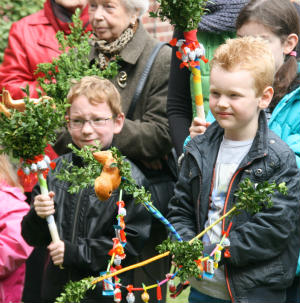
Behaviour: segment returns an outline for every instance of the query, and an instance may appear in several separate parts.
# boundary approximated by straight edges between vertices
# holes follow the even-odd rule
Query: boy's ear
[[[114,134],[119,134],[121,131],[123,127],[125,119],[125,117],[124,113],[120,113],[114,120]]]
[[[273,97],[274,91],[272,87],[270,86],[269,86],[265,88],[260,98],[259,103],[258,105],[260,109],[266,109],[269,105]]]
[[[293,51],[296,46],[298,42],[298,38],[297,34],[291,33],[293,34],[288,35],[288,36],[285,40],[283,44],[283,50],[285,55],[289,54],[292,50]]]

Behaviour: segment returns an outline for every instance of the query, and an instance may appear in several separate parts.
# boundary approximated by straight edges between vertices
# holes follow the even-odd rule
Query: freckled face
[[[82,128],[78,128],[74,129],[70,127],[70,123],[68,123],[68,129],[73,141],[77,146],[81,148],[86,145],[94,145],[96,141],[100,141],[103,148],[107,148],[112,144],[113,136],[121,131],[124,121],[124,117],[122,113],[113,119],[109,119],[99,127],[93,127],[89,122],[85,122]],[[108,118],[114,116],[108,104],[105,102],[93,104],[84,96],[79,96],[73,100],[73,102],[70,108],[69,115],[69,119],[86,120],[91,120],[99,118]]]
[[[249,71],[239,69],[236,71],[228,71],[220,67],[216,66],[211,69],[210,84],[210,93],[209,102],[210,110],[221,127],[224,128],[224,134],[227,139],[236,140],[245,140],[254,138],[256,131],[257,131],[260,99],[255,93],[253,79]]]

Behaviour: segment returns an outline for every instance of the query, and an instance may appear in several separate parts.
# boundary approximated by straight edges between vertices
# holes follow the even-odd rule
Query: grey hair
[[[138,17],[141,17],[147,10],[148,12],[149,6],[149,0],[121,0],[125,6],[130,12],[134,12],[138,11]]]

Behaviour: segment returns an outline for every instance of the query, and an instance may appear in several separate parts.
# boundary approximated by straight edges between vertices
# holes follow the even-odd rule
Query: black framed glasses
[[[92,119],[87,120],[81,119],[70,119],[72,118],[67,119],[67,120],[69,124],[70,128],[75,129],[80,129],[86,124],[84,123],[88,123],[94,128],[99,128],[105,126],[107,122],[108,121],[114,118],[113,116],[107,118],[99,117]]]

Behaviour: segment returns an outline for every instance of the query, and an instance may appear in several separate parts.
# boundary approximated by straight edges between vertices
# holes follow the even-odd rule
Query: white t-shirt
[[[212,224],[223,215],[224,205],[230,181],[240,163],[249,151],[253,141],[253,139],[245,141],[234,141],[224,138],[220,146],[215,167],[215,175],[211,199],[212,200],[208,214],[208,218],[205,224],[205,228]],[[191,286],[198,290],[200,292],[210,296],[225,300],[230,300],[230,298],[226,284],[224,273],[224,268],[223,266],[216,269],[212,279],[205,279],[200,281],[196,279],[191,279]],[[216,225],[203,236],[202,240],[204,244],[211,244],[218,243],[222,237],[222,222],[220,222]]]

